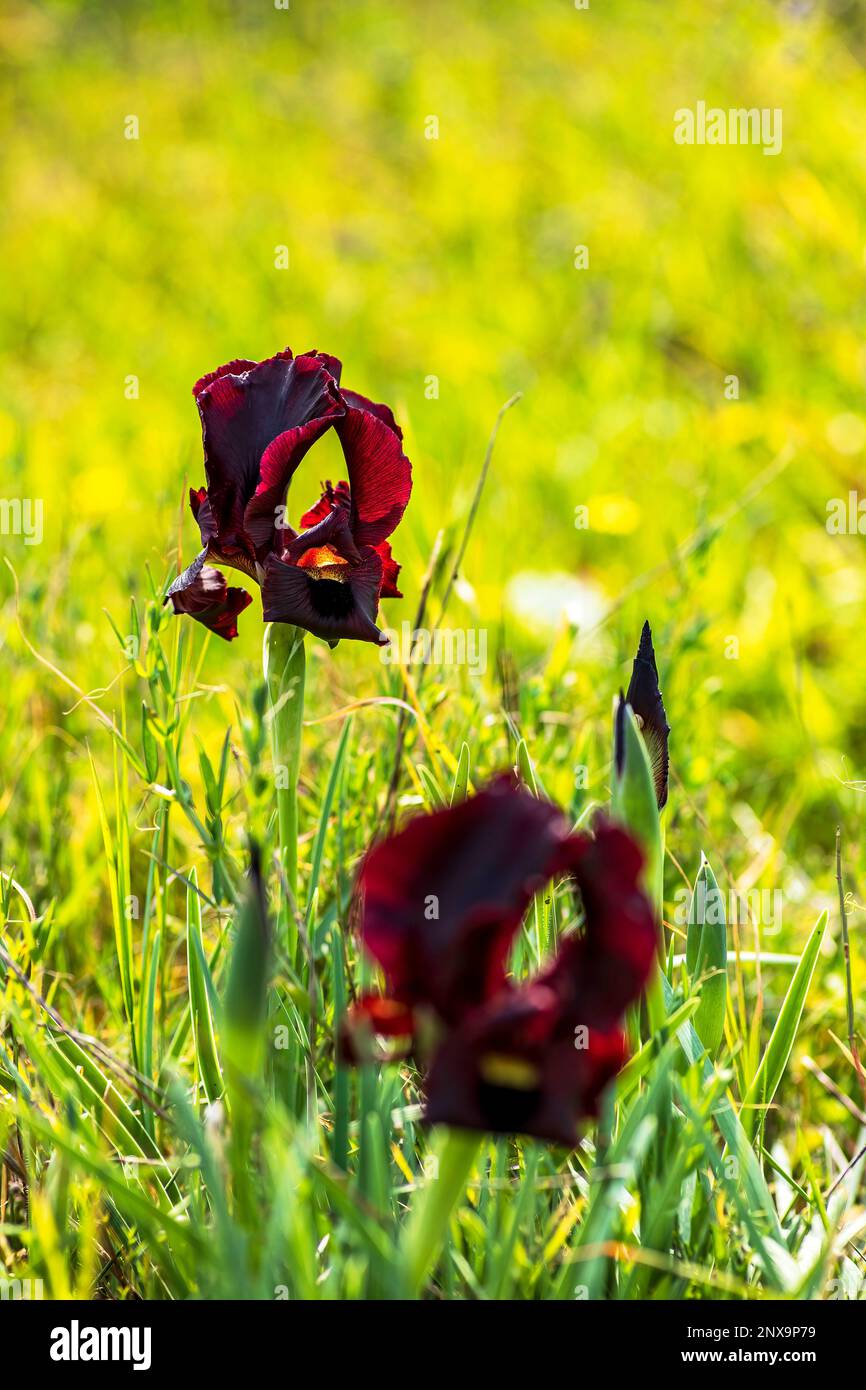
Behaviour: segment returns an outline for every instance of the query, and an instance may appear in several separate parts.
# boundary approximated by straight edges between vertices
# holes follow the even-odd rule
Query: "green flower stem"
[[[280,860],[292,901],[286,905],[286,930],[290,959],[294,959],[297,942],[295,908],[298,902],[298,814],[297,795],[303,726],[305,669],[304,631],[290,624],[272,623],[265,628],[263,663],[270,704],[273,764],[276,787]]]
[[[665,1025],[666,1016],[661,975],[664,961],[663,894],[664,831],[657,803],[652,771],[645,743],[639,731],[631,709],[627,706],[617,710],[617,718],[622,721],[621,730],[622,741],[620,762],[614,747],[611,811],[614,820],[626,827],[638,841],[644,853],[643,881],[645,890],[655,910],[659,929],[657,958],[646,991],[647,1011],[651,1034],[659,1036]]]
[[[404,1238],[404,1267],[406,1287],[411,1297],[416,1297],[420,1294],[443,1245],[452,1213],[465,1190],[467,1181],[484,1137],[474,1131],[443,1129],[437,1132],[431,1152],[434,1157],[433,1172],[423,1188],[415,1195]]]
[[[651,886],[653,903],[659,928],[659,938],[657,956],[646,992],[648,1017],[653,1035],[660,1038],[667,1021],[667,1011],[664,1001],[662,978],[665,960],[663,916],[663,880],[661,871],[664,859],[664,824],[659,813],[659,868],[655,881]]]

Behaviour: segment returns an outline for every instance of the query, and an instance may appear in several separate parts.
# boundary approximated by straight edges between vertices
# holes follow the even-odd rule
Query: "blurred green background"
[[[480,684],[464,670],[437,670],[424,687],[428,710],[447,749],[469,737],[479,773],[509,760],[496,656],[510,651],[522,726],[548,791],[576,807],[574,764],[588,761],[593,794],[604,796],[610,700],[627,675],[643,616],[652,618],[673,737],[668,846],[691,878],[700,845],[740,884],[784,889],[787,945],[800,946],[818,908],[833,903],[832,832],[844,821],[849,885],[856,895],[862,869],[859,778],[866,777],[863,537],[827,535],[826,502],[864,484],[866,15],[862,4],[672,3],[531,0],[515,5],[292,1],[287,11],[268,3],[11,3],[2,13],[2,359],[0,363],[0,496],[44,498],[44,543],[0,537],[21,585],[21,623],[38,650],[113,715],[135,686],[103,611],[126,631],[130,600],[148,596],[147,566],[159,587],[198,548],[184,487],[204,481],[192,382],[225,359],[318,347],[344,359],[344,383],[395,407],[414,466],[415,494],[394,542],[406,599],[386,605],[385,622],[411,620],[437,530],[462,526],[497,409],[516,390],[524,397],[505,419],[450,622],[489,631],[489,670]],[[104,870],[83,740],[107,770],[110,744],[89,710],[24,648],[16,628],[12,576],[1,567],[4,702],[0,706],[3,866],[21,877],[40,910],[53,897],[70,932],[106,931]],[[212,752],[258,677],[262,629],[257,595],[232,646],[210,641],[195,729]],[[673,113],[696,104],[782,108],[783,150],[675,145]],[[395,687],[371,648],[312,644],[311,718]],[[292,489],[292,520],[316,498],[318,480],[341,472],[328,440],[309,454]],[[366,707],[354,732],[363,749],[393,740],[394,709]],[[310,729],[310,769],[329,757],[338,721]],[[823,1003],[841,1032],[842,979],[836,968]],[[681,882],[669,864],[668,897]]]

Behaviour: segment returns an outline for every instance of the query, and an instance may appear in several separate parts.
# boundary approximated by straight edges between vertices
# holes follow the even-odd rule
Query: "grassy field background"
[[[231,915],[212,871],[239,878],[250,828],[267,838],[270,798],[254,713],[263,639],[257,597],[230,647],[163,615],[164,684],[153,629],[136,666],[116,638],[153,625],[165,583],[197,548],[184,490],[204,480],[192,382],[224,360],[316,347],[343,358],[345,384],[394,406],[415,471],[412,501],[394,541],[406,598],[386,604],[387,624],[411,621],[437,532],[454,555],[498,409],[511,395],[448,623],[488,633],[485,675],[448,665],[426,672],[421,699],[429,739],[408,721],[399,813],[430,800],[429,780],[449,777],[465,740],[475,782],[514,761],[521,734],[545,792],[575,811],[608,795],[610,702],[626,680],[643,618],[651,618],[672,735],[665,917],[706,851],[723,887],[781,892],[781,931],[742,932],[742,947],[797,956],[822,909],[831,915],[794,1049],[766,1125],[764,1169],[779,1210],[796,1203],[795,1261],[809,1232],[830,1232],[825,1195],[858,1147],[860,1094],[849,1055],[833,838],[841,824],[850,919],[856,1029],[863,1030],[862,811],[866,772],[863,537],[827,534],[827,502],[864,485],[866,10],[859,4],[612,3],[578,11],[566,0],[537,0],[495,12],[482,3],[244,3],[10,4],[0,17],[3,300],[0,351],[0,495],[44,500],[43,543],[4,534],[0,589],[0,853],[6,918],[0,944],[66,1024],[129,1065],[133,1057],[109,891],[112,874],[147,906],[131,927],[130,985],[140,1015],[158,929],[148,1075],[162,1087],[175,1067],[187,1084],[186,1125],[199,1124],[187,993],[187,887],[192,869],[208,895],[202,930],[218,987]],[[0,1189],[0,1272],[43,1279],[47,1294],[169,1295],[366,1296],[388,1289],[388,1259],[350,1205],[372,1191],[353,1128],[346,1186],[324,1198],[307,1166],[332,1140],[334,942],[346,932],[350,875],[381,818],[394,760],[395,706],[368,702],[355,708],[330,809],[326,795],[348,705],[400,693],[398,677],[370,647],[309,643],[301,876],[309,889],[320,829],[322,861],[311,916],[315,1020],[297,1002],[310,982],[277,963],[273,998],[294,1033],[262,1130],[261,1204],[284,1246],[263,1254],[231,1183],[202,1176],[190,1130],[150,1113],[127,1086],[123,1102],[161,1156],[130,1160],[130,1143],[82,1092],[34,994],[8,972],[0,1007],[0,1137],[10,1153]],[[435,1288],[454,1297],[562,1294],[559,1262],[593,1204],[577,1160],[543,1154],[533,1207],[516,1205],[527,1153],[499,1144],[480,1190],[495,1216],[465,1203]],[[596,1291],[614,1295],[745,1293],[773,1284],[739,1244],[743,1214],[653,1230],[639,1172],[615,1234],[659,1257],[600,1261]],[[791,964],[733,968],[725,1061],[735,1100],[753,1075],[791,977]],[[121,759],[93,703],[140,745],[141,704],[180,713],[171,740],[198,819],[220,827],[210,854],[193,822]],[[379,1115],[388,1219],[395,1229],[425,1153],[422,1132],[392,1134],[387,1116],[413,1085],[393,1070],[359,1094],[345,1077],[347,1116]],[[676,146],[673,113],[696,104],[782,108],[783,150]],[[309,454],[291,488],[292,521],[342,469],[327,440]],[[819,1296],[842,1269],[855,1289],[858,1265],[828,1248],[817,1276],[788,1274],[785,1296]],[[200,750],[216,765],[230,728],[226,795],[209,821]],[[312,1189],[303,1215],[290,1202],[295,1181]],[[861,1209],[857,1177],[843,1219]],[[163,753],[157,784],[172,785]]]

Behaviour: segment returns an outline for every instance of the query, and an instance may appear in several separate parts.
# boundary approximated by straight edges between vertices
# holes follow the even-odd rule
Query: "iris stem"
[[[662,980],[666,960],[663,918],[663,878],[660,870],[652,887],[653,906],[655,910],[659,934],[657,958],[654,962],[652,975],[647,987],[647,1009],[652,1035],[663,1039],[667,1016],[667,1011],[665,1007]],[[659,812],[659,863],[663,866],[665,838],[663,818]]]
[[[272,623],[265,628],[263,664],[270,704],[273,767],[276,789],[280,861],[291,900],[286,904],[285,927],[290,960],[295,960],[297,942],[297,925],[295,915],[298,899],[298,801],[297,794],[300,765],[304,707],[305,663],[304,631],[290,624]]]
[[[438,1131],[431,1146],[432,1170],[427,1182],[414,1198],[404,1237],[404,1264],[405,1280],[410,1296],[416,1297],[420,1294],[443,1245],[452,1213],[464,1192],[483,1137],[474,1131],[447,1128]]]

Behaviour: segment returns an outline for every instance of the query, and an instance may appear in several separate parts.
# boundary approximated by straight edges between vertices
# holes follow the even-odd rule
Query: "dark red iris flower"
[[[403,515],[411,490],[411,466],[402,449],[402,435],[389,408],[340,387],[341,363],[334,357],[312,351],[296,357],[288,349],[265,361],[235,360],[202,377],[193,389],[201,418],[207,486],[190,492],[191,509],[201,532],[202,551],[167,591],[176,613],[190,614],[227,640],[237,636],[237,616],[252,599],[243,588],[230,588],[214,564],[235,568],[261,586],[264,620],[294,624],[333,643],[343,637],[383,644],[388,640],[375,623],[380,597],[401,597],[396,581],[399,570],[387,541]],[[345,456],[348,482],[326,483],[320,500],[300,518],[299,532],[284,519],[290,478],[311,446],[331,427],[337,432]]]
[[[375,1056],[374,1037],[390,1040],[389,1056],[414,1053],[429,1063],[424,1084],[426,1117],[430,1122],[499,1133],[522,1133],[574,1146],[580,1119],[597,1115],[601,1093],[625,1061],[624,1012],[640,996],[653,964],[657,933],[651,905],[639,885],[642,854],[625,830],[602,823],[593,837],[572,833],[559,809],[500,778],[478,795],[452,808],[414,819],[402,832],[374,847],[365,858],[358,880],[363,899],[361,926],[362,943],[384,971],[387,995],[362,999],[348,1017],[343,1038],[344,1054],[351,1062]],[[583,929],[566,937],[549,966],[525,984],[508,977],[508,954],[535,892],[561,874],[569,877],[581,897]]]

